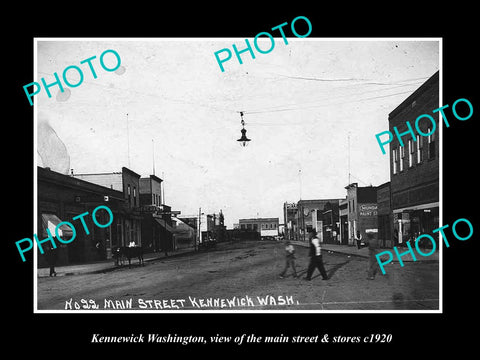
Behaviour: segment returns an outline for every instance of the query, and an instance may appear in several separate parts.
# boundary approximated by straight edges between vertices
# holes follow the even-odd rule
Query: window
[[[429,160],[435,158],[435,141],[434,134],[430,134],[427,139],[428,143],[428,158]],[[429,127],[427,133],[430,133],[431,131],[431,130]]]
[[[416,148],[417,152],[417,164],[419,164],[421,163],[423,159],[422,155],[423,141],[423,136],[417,135],[417,144]]]
[[[393,170],[392,168],[393,174],[397,174],[397,158],[398,154],[397,153],[398,149],[393,149],[392,152],[392,162]]]
[[[136,187],[133,187],[133,204],[135,207],[136,203]]]
[[[240,227],[241,229],[245,229],[245,224],[241,224]]]
[[[152,204],[154,204],[155,206],[156,202],[156,195],[154,194],[152,194]]]
[[[129,183],[127,186],[128,204],[129,203],[130,205],[131,199],[131,188]]]
[[[408,145],[408,159],[409,167],[412,167],[413,165],[413,151],[414,153],[413,141],[410,139],[409,138]]]
[[[402,146],[399,148],[400,154],[399,166],[399,170],[401,173],[404,169],[404,166],[405,150],[404,146]]]

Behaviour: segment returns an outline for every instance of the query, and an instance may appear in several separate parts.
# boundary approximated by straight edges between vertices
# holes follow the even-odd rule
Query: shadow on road
[[[328,279],[331,279],[336,272],[342,267],[349,263],[350,261],[351,260],[347,260],[347,261],[333,265],[332,267],[328,267],[328,264],[325,264],[324,266],[327,273]],[[317,275],[312,276],[312,279],[314,279],[320,276],[320,273],[315,274]],[[305,272],[306,274],[306,269]]]

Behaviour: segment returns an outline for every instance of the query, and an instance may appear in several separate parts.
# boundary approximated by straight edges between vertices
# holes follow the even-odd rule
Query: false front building
[[[146,252],[158,252],[162,251],[166,252],[175,250],[174,237],[173,238],[174,228],[172,221],[172,213],[171,208],[163,203],[162,194],[162,179],[154,175],[148,177],[143,177],[139,179],[140,207],[140,211],[142,214],[142,244]]]
[[[135,243],[138,246],[142,246],[141,227],[142,216],[139,210],[140,205],[139,192],[139,183],[140,175],[123,166],[121,172],[98,173],[78,174],[72,174],[73,177],[79,179],[106,187],[121,192],[126,203],[123,212],[118,214],[115,218],[114,223],[111,227],[115,227],[115,231],[117,235],[111,245],[113,247],[127,246],[131,243]]]
[[[372,186],[364,187],[359,187],[357,183],[352,183],[345,187],[347,192],[348,228],[348,245],[355,245],[355,237],[359,232],[364,240],[369,232],[371,234],[377,238],[378,227],[377,225],[378,221],[377,217],[378,213],[377,198],[377,188]]]

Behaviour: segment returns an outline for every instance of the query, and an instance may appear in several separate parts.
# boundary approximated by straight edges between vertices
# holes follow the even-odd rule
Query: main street
[[[64,310],[91,304],[97,305],[99,310],[114,309],[161,310],[165,309],[194,310],[416,310],[435,310],[439,308],[439,262],[408,262],[404,267],[390,266],[385,276],[379,272],[374,280],[367,280],[367,258],[325,251],[322,256],[329,279],[324,282],[316,269],[312,281],[303,280],[308,264],[308,248],[296,245],[298,278],[293,277],[290,269],[286,278],[278,278],[285,261],[283,243],[270,241],[241,241],[243,242],[218,244],[216,249],[152,260],[139,267],[136,259],[132,261],[132,267],[125,266],[105,272],[53,277],[38,277],[38,310]]]

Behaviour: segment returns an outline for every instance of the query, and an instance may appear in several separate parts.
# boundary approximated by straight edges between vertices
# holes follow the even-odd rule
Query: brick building
[[[394,133],[393,127],[397,127],[399,134],[407,132],[407,121],[413,126],[417,118],[423,114],[429,114],[434,118],[437,130],[430,136],[424,137],[417,134],[407,133],[402,136],[403,147],[395,135],[390,145],[390,160],[391,204],[393,215],[393,239],[401,245],[410,239],[415,239],[419,234],[428,233],[439,226],[439,114],[431,112],[439,107],[439,73],[437,72],[389,114],[389,130]],[[418,126],[423,133],[430,133],[434,125],[428,119],[419,122]]]
[[[321,242],[330,243],[338,243],[339,227],[339,202],[341,199],[333,198],[335,199],[323,199],[301,200],[297,201],[297,228],[296,239],[300,241],[308,241],[308,233],[311,229],[315,229]]]
[[[378,217],[378,234],[379,246],[384,247],[388,247],[390,248],[395,245],[393,243],[392,233],[393,223],[392,218],[391,199],[391,195],[390,182],[385,182],[387,183],[382,184],[377,187],[377,195]]]
[[[110,258],[112,247],[120,241],[121,235],[115,225],[117,220],[127,214],[128,208],[122,192],[111,188],[102,186],[53,171],[47,168],[37,167],[37,235],[40,240],[47,238],[46,228],[54,235],[54,229],[61,221],[68,221],[75,226],[76,235],[73,241],[67,244],[58,243],[55,252],[57,265],[63,265],[85,263]],[[94,224],[91,215],[94,209],[101,204],[107,206],[113,213],[114,222],[106,228],[100,228]],[[61,236],[66,240],[72,239],[73,233],[67,225]],[[47,265],[46,257],[38,251],[38,267],[43,267]],[[73,218],[88,211],[88,215],[81,217],[89,231],[89,235],[85,231],[80,219],[73,220]],[[96,216],[98,222],[104,224],[109,222],[100,218],[109,216],[98,212]]]

